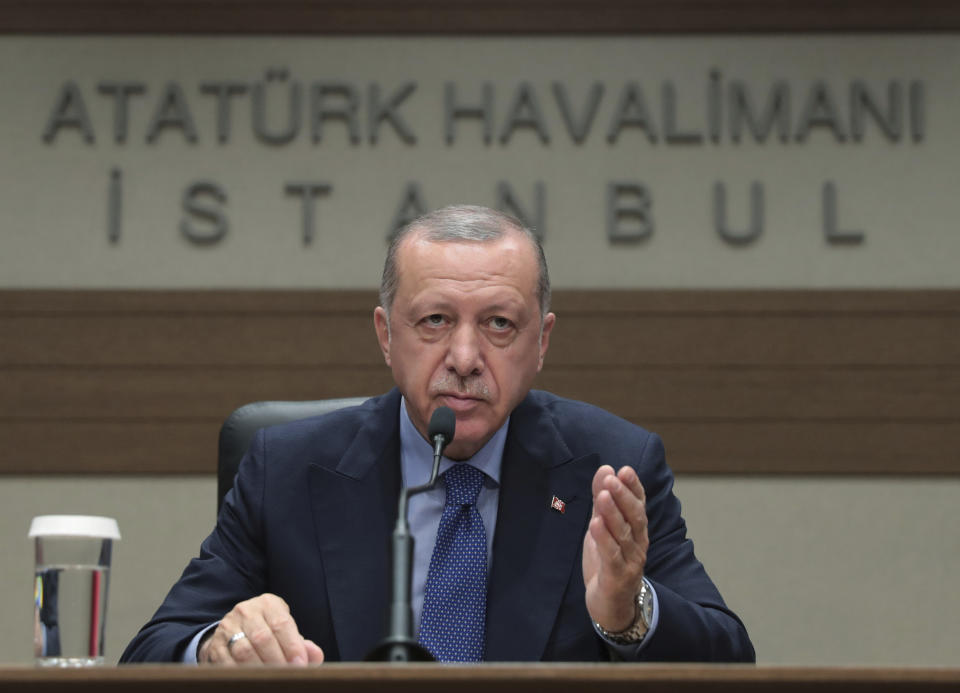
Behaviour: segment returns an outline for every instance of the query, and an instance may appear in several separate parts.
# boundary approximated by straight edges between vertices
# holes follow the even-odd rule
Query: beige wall
[[[761,664],[957,665],[960,648],[960,602],[956,595],[956,577],[960,572],[960,480],[794,478],[788,479],[685,477],[678,480],[677,489],[697,552],[729,603],[746,622]],[[52,512],[96,512],[118,517],[123,537],[115,550],[108,619],[107,660],[115,661],[130,638],[150,615],[207,533],[214,519],[215,481],[209,478],[59,478],[7,478],[0,481],[0,610],[5,614],[0,646],[4,661],[28,663],[31,656],[32,547],[26,535],[31,515]]]
[[[157,37],[0,37],[0,92],[5,95],[0,122],[0,209],[0,288],[340,287],[375,287],[387,232],[409,181],[419,181],[428,207],[459,202],[495,204],[497,182],[508,181],[529,210],[536,182],[545,184],[546,248],[555,287],[813,288],[878,288],[956,287],[960,236],[955,231],[955,167],[960,155],[960,35],[939,35],[385,38]],[[320,143],[312,142],[305,115],[298,136],[287,145],[262,145],[253,134],[250,94],[233,99],[230,142],[217,142],[215,99],[201,94],[201,84],[227,80],[253,87],[273,67],[288,67],[288,81],[267,91],[271,127],[285,125],[288,82],[301,84],[305,114],[308,86],[321,80],[351,83],[360,94],[360,143],[350,144],[343,123],[331,120]],[[675,86],[677,130],[706,134],[710,74],[717,69],[724,94],[732,81],[746,84],[757,112],[764,108],[772,86],[781,79],[791,87],[791,140],[733,143],[727,129],[719,143],[667,144],[662,83]],[[905,99],[912,83],[924,84],[924,138],[916,142],[909,133],[914,118],[900,108],[905,133],[893,143],[868,119],[862,143],[850,138],[850,85],[860,79],[882,102],[894,82]],[[655,233],[644,243],[610,244],[605,234],[605,189],[609,181],[636,181],[649,187]],[[180,235],[181,197],[189,183],[211,179],[223,186],[231,231],[213,247],[193,247]],[[724,243],[713,229],[712,190],[718,180],[727,185],[729,226],[740,229],[748,223],[748,188],[754,180],[765,184],[765,233],[753,245],[737,248]],[[398,111],[418,138],[409,146],[386,124],[376,145],[367,139],[368,85],[377,84],[386,97],[410,80],[418,86]],[[459,122],[453,145],[444,140],[444,87],[456,83],[461,104],[479,103],[483,83],[493,86],[494,142],[484,146],[478,121]],[[48,145],[41,136],[66,81],[73,80],[82,95],[97,140],[87,144],[75,128],[62,128]],[[196,128],[198,141],[189,144],[177,128],[162,131],[152,145],[145,138],[169,82],[179,83]],[[659,140],[651,144],[642,130],[627,127],[612,145],[606,138],[624,88],[639,83]],[[523,82],[533,90],[552,141],[544,145],[530,128],[517,129],[506,145],[500,140],[512,101]],[[840,142],[821,124],[801,143],[794,136],[816,83],[827,84],[846,141]],[[300,243],[300,202],[283,194],[286,181],[327,181],[333,190],[317,204],[316,238],[307,248]],[[867,240],[858,246],[829,246],[822,231],[821,191],[826,180],[837,183],[839,228],[865,230]],[[569,136],[552,87],[564,83],[572,112],[581,119],[593,83],[605,88],[589,136],[579,145]],[[130,99],[127,142],[114,143],[114,102],[97,91],[101,81],[142,82],[147,93]],[[123,171],[122,237],[115,246],[107,241],[107,202],[111,168]]]

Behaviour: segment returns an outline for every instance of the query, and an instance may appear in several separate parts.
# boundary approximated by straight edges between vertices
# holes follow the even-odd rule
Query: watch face
[[[645,583],[641,593],[640,606],[642,619],[647,627],[652,626],[654,605],[653,604],[653,599],[649,588]]]
[[[650,597],[648,592],[647,592],[643,601],[642,608],[642,616],[644,621],[648,627],[652,624],[653,616],[653,601]]]

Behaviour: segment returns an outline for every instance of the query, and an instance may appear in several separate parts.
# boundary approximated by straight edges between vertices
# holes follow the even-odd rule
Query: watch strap
[[[594,626],[603,637],[616,644],[624,645],[629,644],[636,644],[642,641],[648,632],[651,625],[648,615],[651,609],[652,591],[647,580],[643,578],[640,590],[635,598],[635,619],[627,629],[616,632],[607,631],[598,623],[594,622]]]

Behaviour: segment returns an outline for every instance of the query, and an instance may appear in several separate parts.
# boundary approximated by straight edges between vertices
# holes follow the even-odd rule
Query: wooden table
[[[440,692],[471,693],[511,693],[523,691],[548,691],[552,693],[581,693],[635,691],[650,693],[755,693],[766,691],[801,693],[861,692],[866,693],[911,693],[960,691],[960,668],[811,668],[726,665],[549,664],[489,665],[385,665],[329,664],[310,669],[214,669],[167,665],[133,666],[62,670],[21,667],[0,667],[0,691],[12,690],[89,692],[132,691],[136,693],[168,692],[241,693],[256,691],[328,691],[408,693]]]

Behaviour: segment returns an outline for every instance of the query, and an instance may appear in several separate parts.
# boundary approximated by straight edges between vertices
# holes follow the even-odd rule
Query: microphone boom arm
[[[443,449],[454,437],[455,417],[449,408],[441,407],[434,412],[430,424],[430,433],[433,444],[433,462],[430,477],[426,484],[402,489],[399,495],[397,520],[392,537],[392,577],[388,635],[367,655],[366,660],[395,662],[412,661],[434,661],[434,657],[412,637],[412,606],[410,602],[413,558],[413,538],[410,532],[407,516],[408,501],[410,496],[430,490],[436,486]]]

